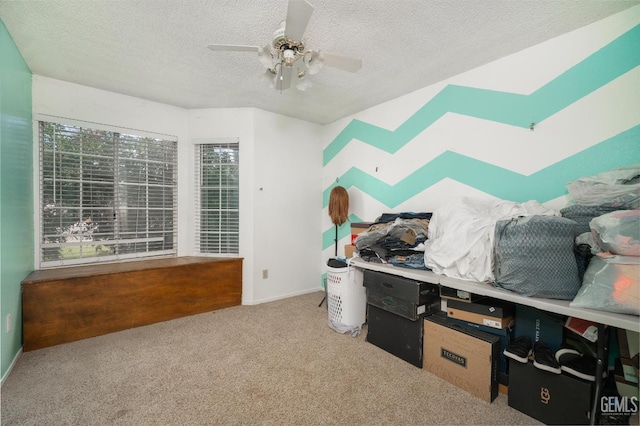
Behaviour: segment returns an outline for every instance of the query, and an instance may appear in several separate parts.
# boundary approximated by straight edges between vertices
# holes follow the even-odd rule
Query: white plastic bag
[[[582,286],[571,303],[570,307],[579,307],[618,313],[640,315],[640,258],[628,256],[616,256],[604,257],[596,256],[591,259],[584,276]]]
[[[584,177],[578,179],[571,182],[566,185],[570,197],[574,204],[591,205],[599,205],[614,206],[626,209],[633,209],[640,208],[640,164],[636,164],[615,169],[592,176]]]
[[[594,238],[599,247],[604,251],[608,251],[613,254],[627,256],[640,256],[640,210],[618,210],[595,218],[590,221],[590,227]]]

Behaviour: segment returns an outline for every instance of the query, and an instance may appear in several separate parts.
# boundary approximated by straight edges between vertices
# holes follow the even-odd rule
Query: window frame
[[[197,138],[192,140],[194,148],[194,254],[208,256],[238,257],[240,252],[240,154],[240,142],[238,137],[231,137],[227,138]],[[203,147],[211,147],[212,145],[220,149],[232,149],[236,160],[235,164],[227,163],[221,164],[221,167],[231,167],[235,169],[234,182],[227,182],[225,186],[220,181],[218,189],[223,193],[220,198],[231,202],[231,206],[227,204],[218,208],[208,209],[209,212],[218,213],[217,219],[220,226],[216,230],[204,229],[206,233],[214,238],[218,238],[218,244],[209,242],[203,245],[203,197],[202,193],[203,185],[203,172],[202,151]]]
[[[36,263],[41,269],[158,258],[176,257],[178,249],[177,197],[178,157],[178,140],[176,136],[40,114],[34,117],[34,140],[38,166],[35,170],[34,180],[37,187],[35,192],[36,252]],[[102,135],[95,139],[104,143],[106,132],[118,134],[118,141],[111,148],[112,159],[107,154],[100,158],[111,170],[112,175],[104,179],[104,188],[113,187],[113,195],[110,200],[114,216],[112,222],[103,225],[108,228],[110,223],[113,229],[104,233],[104,243],[95,244],[94,240],[61,241],[64,237],[58,229],[52,243],[45,242],[48,227],[45,210],[45,137],[42,123],[73,128],[74,137],[80,137],[82,128]],[[139,167],[147,171],[138,183],[119,179],[117,170],[126,170],[126,156],[121,152],[115,152],[119,144],[128,144],[135,149],[138,142],[140,151],[145,150],[163,152],[170,161],[154,160],[151,156],[136,158]],[[82,255],[78,258],[45,258],[45,250],[72,246],[89,247],[107,246],[107,253],[100,255]],[[120,213],[131,210],[145,214],[142,229],[138,219],[128,229]],[[128,188],[137,188],[138,193],[144,192],[140,203],[132,207],[128,201],[121,201],[128,193]],[[80,195],[81,202],[74,204],[57,206],[57,210],[92,209],[84,204]],[[152,163],[163,170],[157,184],[153,184],[150,178],[158,175],[149,172]],[[79,171],[77,182],[80,188],[91,183]],[[59,229],[70,228],[86,220],[78,216],[78,222],[68,226],[66,222]],[[94,208],[108,210],[104,200],[109,200],[109,196],[102,196],[103,205]],[[171,217],[169,229],[165,228],[167,214]],[[152,223],[158,224],[158,217],[162,224],[157,231]],[[81,229],[80,236],[86,236]],[[128,231],[130,239],[125,237]],[[151,204],[160,202],[159,206]],[[77,158],[82,158],[82,152]],[[54,180],[61,178],[54,176]]]

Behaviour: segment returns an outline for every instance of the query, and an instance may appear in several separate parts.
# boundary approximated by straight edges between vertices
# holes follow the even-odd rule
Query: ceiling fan
[[[214,51],[230,51],[257,52],[260,63],[266,68],[265,77],[272,82],[276,90],[284,90],[290,88],[293,77],[297,78],[296,89],[304,91],[312,84],[304,78],[307,74],[315,74],[324,66],[334,67],[349,72],[357,72],[362,66],[362,60],[314,50],[306,50],[303,37],[306,28],[314,8],[304,0],[289,0],[288,9],[286,19],[274,33],[273,41],[264,47],[254,46],[218,44],[209,45],[208,48]]]

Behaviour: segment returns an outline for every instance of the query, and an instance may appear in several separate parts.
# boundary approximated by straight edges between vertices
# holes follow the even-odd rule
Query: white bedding
[[[540,215],[561,216],[559,212],[545,207],[536,200],[519,203],[497,199],[483,199],[464,197],[449,201],[433,212],[428,231],[428,239],[425,244],[425,265],[436,273],[450,277],[483,282],[493,282],[493,244],[496,221],[523,216]]]

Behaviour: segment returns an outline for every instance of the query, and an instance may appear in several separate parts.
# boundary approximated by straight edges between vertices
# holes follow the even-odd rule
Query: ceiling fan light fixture
[[[290,49],[284,49],[282,52],[282,61],[284,66],[288,67],[292,67],[296,59],[296,53],[294,50]]]
[[[266,70],[263,74],[262,79],[269,82],[270,86],[282,91],[291,87],[292,79],[297,81],[296,87],[303,91],[312,86],[307,75],[317,74],[324,66],[341,69],[350,72],[357,72],[362,66],[362,60],[319,51],[305,51],[304,34],[314,7],[305,0],[288,0],[288,7],[286,20],[281,21],[279,28],[274,32],[271,43],[263,47],[239,45],[214,44],[207,47],[214,51],[228,51],[257,52],[259,61]]]

